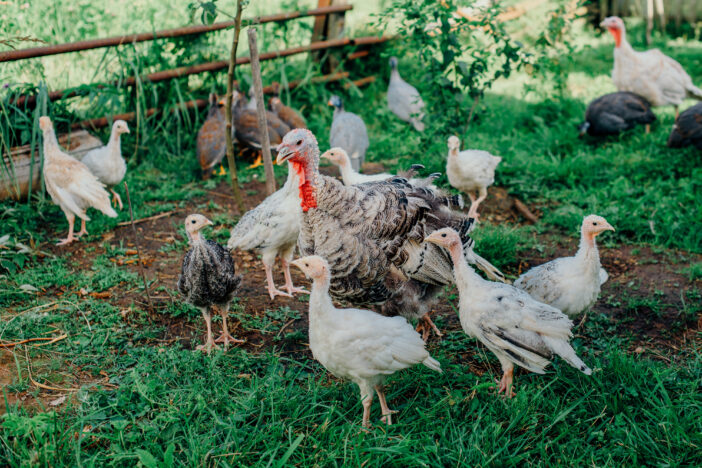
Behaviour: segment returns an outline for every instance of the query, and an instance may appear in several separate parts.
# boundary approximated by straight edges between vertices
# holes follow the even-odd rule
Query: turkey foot
[[[247,169],[253,169],[258,167],[263,166],[262,157],[262,156],[260,153],[255,160],[254,163],[247,167]]]
[[[383,387],[377,386],[376,385],[375,389],[378,395],[378,397],[381,407],[381,411],[383,415],[381,418],[381,421],[388,425],[392,425],[392,419],[391,415],[398,412],[398,411],[390,409],[387,404]]]
[[[498,381],[495,382],[499,384],[498,394],[504,392],[507,398],[512,398],[517,394],[513,390],[513,369],[509,369],[504,371],[502,379],[498,383]]]
[[[112,201],[115,206],[119,206],[119,210],[123,209],[123,204],[120,196],[114,189],[110,189],[111,193],[112,193],[113,197]]]
[[[215,339],[213,343],[224,343],[225,349],[229,344],[230,343],[245,343],[245,340],[234,338],[228,331],[224,330],[223,331],[220,336]]]
[[[417,326],[416,331],[422,333],[422,339],[426,342],[430,335],[432,331],[436,334],[439,339],[443,336],[431,319],[428,313],[419,319],[419,322]]]
[[[219,165],[219,171],[215,175],[222,176],[227,174],[225,169],[224,169],[222,164]]]
[[[216,345],[214,341],[210,342],[206,342],[205,344],[199,345],[195,348],[199,351],[203,351],[207,353],[209,355],[213,349],[219,349],[219,346]]]
[[[69,231],[67,236],[65,239],[61,239],[56,245],[59,246],[66,245],[78,239],[74,236],[74,216],[70,217],[66,216],[69,223]]]
[[[292,297],[292,293],[287,293],[277,289],[274,283],[272,273],[272,266],[264,263],[264,267],[266,275],[267,283],[267,289],[272,301],[278,295],[286,297]]]

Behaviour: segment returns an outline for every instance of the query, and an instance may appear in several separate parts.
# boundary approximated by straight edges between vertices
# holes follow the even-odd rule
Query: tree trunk
[[[249,27],[248,32],[248,37],[254,95],[256,100],[260,142],[265,171],[267,195],[272,195],[276,189],[275,174],[273,169],[267,121],[260,66],[259,55],[257,45],[257,30],[253,27]]]

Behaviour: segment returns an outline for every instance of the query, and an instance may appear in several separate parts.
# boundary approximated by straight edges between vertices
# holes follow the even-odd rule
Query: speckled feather
[[[697,149],[702,150],[702,103],[699,103],[683,111],[679,116],[671,132],[667,143],[669,147],[683,147],[691,145],[695,146]]]
[[[346,187],[334,178],[318,176],[318,208],[304,212],[299,244],[302,255],[321,255],[331,264],[332,273],[330,292],[335,299],[358,305],[384,304],[385,312],[413,317],[422,316],[428,310],[419,303],[431,299],[442,285],[453,282],[451,259],[441,248],[422,242],[425,236],[441,227],[451,226],[460,232],[467,249],[473,245],[468,235],[473,225],[473,220],[450,209],[458,205],[459,198],[442,196],[431,190],[410,185],[406,179],[395,178],[385,182],[364,184]]]
[[[232,301],[241,283],[241,276],[236,274],[234,261],[227,250],[212,240],[201,240],[194,243],[183,259],[181,275],[178,281],[178,290],[185,298],[187,302],[197,307],[205,307],[213,305],[227,305]]]

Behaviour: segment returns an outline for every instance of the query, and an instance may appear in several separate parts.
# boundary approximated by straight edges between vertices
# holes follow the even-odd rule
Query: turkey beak
[[[603,231],[606,230],[616,231],[614,230],[616,229],[607,222],[605,222],[605,225],[603,227]]]
[[[433,243],[439,245],[436,238],[431,234],[424,239],[424,243],[425,242]]]
[[[278,152],[276,160],[277,166],[282,164],[293,155],[293,151],[287,146],[282,143],[277,147],[277,152]]]
[[[207,219],[206,220],[206,221],[205,225],[207,226],[211,226],[215,224],[211,221],[212,220]]]
[[[304,270],[301,263],[300,262],[299,258],[298,260],[294,260],[289,263],[295,266],[300,269],[300,270],[304,272]]]

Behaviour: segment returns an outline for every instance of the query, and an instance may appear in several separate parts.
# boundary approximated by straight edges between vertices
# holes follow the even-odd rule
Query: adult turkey
[[[302,255],[319,255],[329,262],[331,270],[330,293],[334,299],[358,306],[378,306],[388,315],[401,315],[409,319],[418,318],[426,338],[430,330],[438,332],[428,315],[437,295],[445,285],[452,283],[453,275],[451,261],[446,252],[437,246],[423,242],[424,237],[434,230],[445,227],[453,227],[460,233],[466,256],[492,278],[505,279],[499,270],[473,252],[473,242],[469,235],[475,221],[454,209],[462,205],[460,196],[448,196],[424,187],[415,187],[402,178],[393,178],[388,181],[345,186],[337,179],[319,174],[319,150],[316,138],[308,129],[295,129],[286,135],[278,149],[277,164],[289,161],[299,178],[298,183],[302,212],[302,221],[298,246]]]
[[[690,77],[678,62],[667,56],[657,49],[640,52],[634,50],[626,39],[626,30],[623,20],[615,16],[605,18],[599,25],[609,30],[615,40],[614,59],[614,65],[612,75],[613,82],[619,91],[627,91],[635,93],[645,98],[654,106],[674,105],[677,118],[678,112],[678,107],[686,97],[702,100],[702,90],[695,86]]]
[[[702,103],[699,103],[683,111],[676,120],[671,131],[667,144],[670,147],[683,147],[693,145],[698,149],[702,150]]]
[[[652,112],[650,103],[644,98],[632,92],[616,92],[601,96],[590,103],[586,111],[585,120],[579,127],[580,136],[587,134],[594,136],[614,135],[642,124],[646,126],[646,132],[650,131],[650,124],[656,120],[656,115]]]

